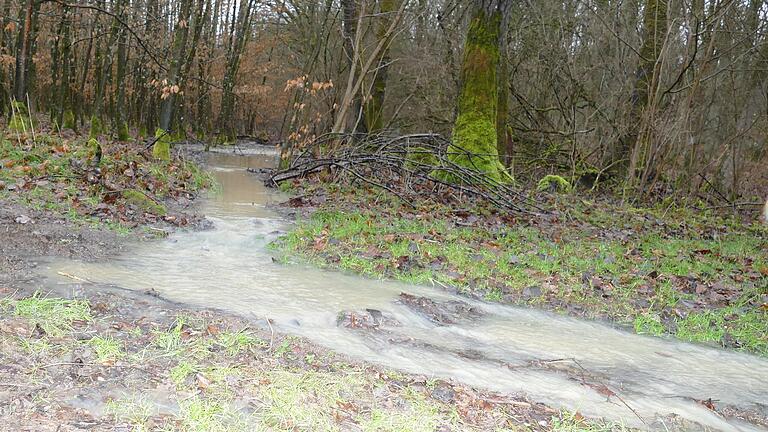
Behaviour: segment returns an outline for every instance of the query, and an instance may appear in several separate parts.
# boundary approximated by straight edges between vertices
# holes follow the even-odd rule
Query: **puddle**
[[[756,426],[721,417],[694,400],[714,399],[717,403],[768,414],[768,361],[757,357],[668,340],[640,336],[595,323],[532,310],[468,300],[434,288],[367,279],[300,266],[287,266],[274,263],[267,245],[290,226],[265,205],[282,199],[244,168],[270,167],[275,163],[275,155],[242,155],[210,154],[208,162],[222,189],[204,202],[203,210],[215,227],[203,232],[179,231],[163,241],[139,244],[121,256],[101,264],[61,260],[45,266],[49,284],[68,284],[73,281],[57,276],[58,270],[99,283],[114,284],[131,290],[153,289],[167,299],[200,306],[217,308],[253,317],[270,317],[278,330],[306,337],[338,352],[408,372],[453,379],[475,386],[501,392],[524,393],[534,400],[647,429],[674,429],[667,420],[671,415],[713,430],[736,431],[763,430]],[[464,319],[437,320],[400,301],[401,292],[455,305],[460,301],[474,312]],[[352,329],[338,325],[341,311],[364,311],[368,309],[382,313],[387,317],[377,329]]]

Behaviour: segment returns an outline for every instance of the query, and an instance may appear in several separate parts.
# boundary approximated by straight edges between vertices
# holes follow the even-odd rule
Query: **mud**
[[[9,288],[20,288],[19,284],[31,281],[34,277],[33,272],[37,265],[37,258],[44,256],[58,256],[76,259],[91,260],[113,255],[123,250],[126,240],[113,231],[75,225],[60,216],[36,210],[6,201],[0,201],[0,285]]]

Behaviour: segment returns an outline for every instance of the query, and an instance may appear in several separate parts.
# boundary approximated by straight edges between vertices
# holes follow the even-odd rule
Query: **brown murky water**
[[[272,166],[276,158],[269,155],[237,156],[212,153],[208,162],[222,189],[207,200],[203,209],[216,227],[205,232],[179,232],[162,241],[140,244],[119,258],[99,264],[58,260],[46,267],[50,283],[72,283],[55,274],[60,270],[99,283],[108,283],[135,290],[154,289],[164,297],[186,303],[272,319],[277,330],[303,336],[339,352],[401,370],[455,380],[500,392],[526,393],[531,399],[638,427],[657,430],[702,429],[733,431],[763,430],[756,426],[719,416],[694,400],[709,400],[764,414],[768,412],[768,361],[757,357],[669,340],[639,336],[598,323],[569,318],[538,311],[467,300],[435,288],[372,280],[299,266],[275,264],[267,245],[289,226],[264,205],[281,198],[243,168]],[[484,314],[452,325],[438,325],[396,301],[402,291],[439,300],[463,300]],[[401,324],[376,331],[351,330],[337,325],[339,311],[377,309]]]

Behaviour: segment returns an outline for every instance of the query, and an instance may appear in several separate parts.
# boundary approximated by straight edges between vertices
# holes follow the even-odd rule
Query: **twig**
[[[270,352],[272,351],[273,347],[275,334],[274,329],[271,323],[271,319],[267,318],[266,320],[271,332],[270,343],[267,351]]]
[[[94,283],[88,279],[84,279],[79,277],[62,271],[58,271],[57,274],[80,282]]]

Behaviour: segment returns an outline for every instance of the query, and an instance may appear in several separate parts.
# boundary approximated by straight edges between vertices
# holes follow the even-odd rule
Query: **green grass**
[[[84,172],[74,166],[87,167],[93,159],[93,147],[86,138],[64,139],[53,134],[37,133],[35,143],[28,141],[20,143],[14,140],[0,139],[0,181],[10,184],[22,181],[36,181],[32,188],[18,189],[13,193],[0,189],[3,198],[8,197],[32,209],[62,216],[73,222],[85,225],[103,227],[125,234],[131,231],[113,211],[126,204],[134,204],[142,210],[160,216],[165,215],[165,207],[146,197],[143,192],[163,199],[172,190],[196,191],[216,185],[211,175],[192,162],[180,160],[171,163],[145,160],[133,149],[102,143],[104,153],[99,165],[102,171],[110,174],[111,188],[128,191],[126,196],[115,196],[104,185],[87,181]],[[102,203],[111,204],[112,216],[94,217],[89,214]],[[133,170],[131,178],[122,175]]]
[[[253,430],[250,426],[245,415],[241,413],[224,400],[208,399],[196,396],[179,402],[180,408],[177,417],[181,425],[181,430],[188,432],[244,432]]]
[[[105,407],[105,413],[119,421],[127,423],[131,426],[131,432],[142,432],[149,431],[147,424],[149,419],[154,412],[154,405],[150,402],[140,397],[131,397],[109,400]]]
[[[168,354],[176,354],[183,350],[184,341],[182,339],[182,330],[186,323],[186,319],[183,317],[178,317],[173,326],[165,331],[157,330],[153,331],[153,336],[152,345]]]
[[[369,415],[360,422],[361,428],[366,431],[398,432],[402,431],[429,432],[438,430],[442,427],[447,430],[461,430],[459,416],[452,408],[446,412],[433,402],[427,401],[424,396],[409,390],[404,398],[406,403],[401,410],[394,412],[384,407],[374,407]]]
[[[39,293],[33,296],[28,298],[10,302],[16,316],[25,318],[35,325],[40,327],[47,335],[54,336],[60,336],[72,330],[72,324],[77,321],[84,322],[90,322],[92,319],[89,305],[87,301],[59,299],[57,298],[48,298],[42,297]]]
[[[339,429],[333,417],[333,411],[339,403],[346,403],[344,395],[361,392],[365,381],[360,377],[352,374],[339,376],[335,374],[325,373],[278,371],[264,373],[262,380],[265,384],[257,388],[262,407],[259,411],[258,419],[264,428],[273,428],[277,430],[289,430],[293,429],[333,431]]]
[[[549,304],[579,304],[587,317],[612,319],[640,333],[658,336],[669,332],[684,340],[725,344],[731,338],[740,349],[766,355],[765,338],[759,334],[768,318],[768,312],[747,301],[768,294],[768,237],[763,229],[737,224],[712,217],[686,215],[667,209],[667,218],[649,225],[647,221],[660,216],[655,209],[630,209],[612,214],[594,210],[589,214],[572,211],[574,219],[588,221],[586,228],[565,226],[556,230],[522,226],[499,226],[492,229],[455,226],[437,213],[404,218],[399,211],[383,207],[370,210],[320,210],[299,221],[291,232],[274,243],[272,247],[283,254],[282,262],[298,259],[320,266],[340,269],[374,278],[391,278],[411,283],[447,285],[494,302],[510,301],[545,307]],[[727,304],[713,304],[712,316],[701,317],[693,313],[684,318],[675,318],[677,329],[666,326],[658,317],[661,312],[679,308],[683,301],[692,304],[709,293],[697,294],[694,289],[698,285],[734,287]],[[741,308],[750,319],[729,323],[730,331],[721,317],[733,307]],[[522,296],[526,287],[540,286],[541,296]],[[604,231],[622,229],[626,239],[603,236]],[[637,306],[635,301],[643,297],[649,306]],[[713,227],[719,227],[716,235],[707,234]]]
[[[97,361],[100,363],[112,362],[119,359],[123,358],[125,354],[122,343],[110,336],[102,337],[96,336],[98,337],[91,338],[87,343],[95,352]]]
[[[655,336],[662,336],[666,331],[666,329],[659,319],[659,317],[652,314],[639,314],[634,321],[634,329],[637,334],[645,334]]]
[[[72,385],[81,392],[93,391],[94,397],[109,394],[102,414],[92,413],[107,426],[118,426],[133,431],[237,432],[242,431],[333,431],[350,429],[381,432],[453,430],[460,431],[503,430],[518,423],[503,404],[484,408],[495,411],[484,416],[484,424],[476,423],[475,415],[460,414],[456,404],[445,404],[428,396],[436,385],[446,385],[430,378],[423,387],[420,380],[399,372],[385,371],[348,363],[331,353],[314,351],[306,342],[291,337],[283,338],[274,350],[263,350],[264,340],[251,330],[237,330],[222,324],[220,332],[212,331],[206,316],[185,313],[170,324],[164,320],[160,330],[113,332],[113,316],[98,315],[90,318],[89,340],[81,342],[72,337],[53,338],[11,337],[6,339],[30,342],[26,348],[20,343],[3,344],[3,351],[48,356],[38,359],[51,367],[31,368],[13,380],[25,384],[33,381],[37,389],[32,404],[49,405],[71,389],[47,388],[43,386],[52,376],[69,376],[67,365],[58,365],[51,359],[69,355],[87,346],[94,351],[96,361],[102,363],[106,388],[124,388],[125,392],[116,396],[111,390],[95,389],[91,380],[73,380]],[[66,323],[86,317],[87,305],[61,299],[33,298],[20,300],[7,299],[0,302],[1,320],[10,318],[10,311],[32,324],[44,319],[58,323],[55,328],[66,329]],[[584,429],[559,429],[566,430],[603,431],[583,422]],[[475,394],[467,389],[466,398]],[[110,364],[120,359],[120,365]],[[150,329],[157,324],[147,324]]]
[[[574,412],[562,411],[559,416],[553,417],[551,424],[551,432],[628,432],[630,429],[621,424],[615,423],[609,423],[597,421],[588,421],[579,414]]]
[[[169,375],[173,383],[178,387],[184,386],[185,382],[189,376],[194,374],[201,370],[201,366],[186,360],[183,360],[170,370]]]
[[[246,352],[256,347],[261,347],[266,346],[266,342],[244,330],[236,332],[223,332],[217,336],[217,344],[225,350],[228,355],[234,356],[243,352]]]

